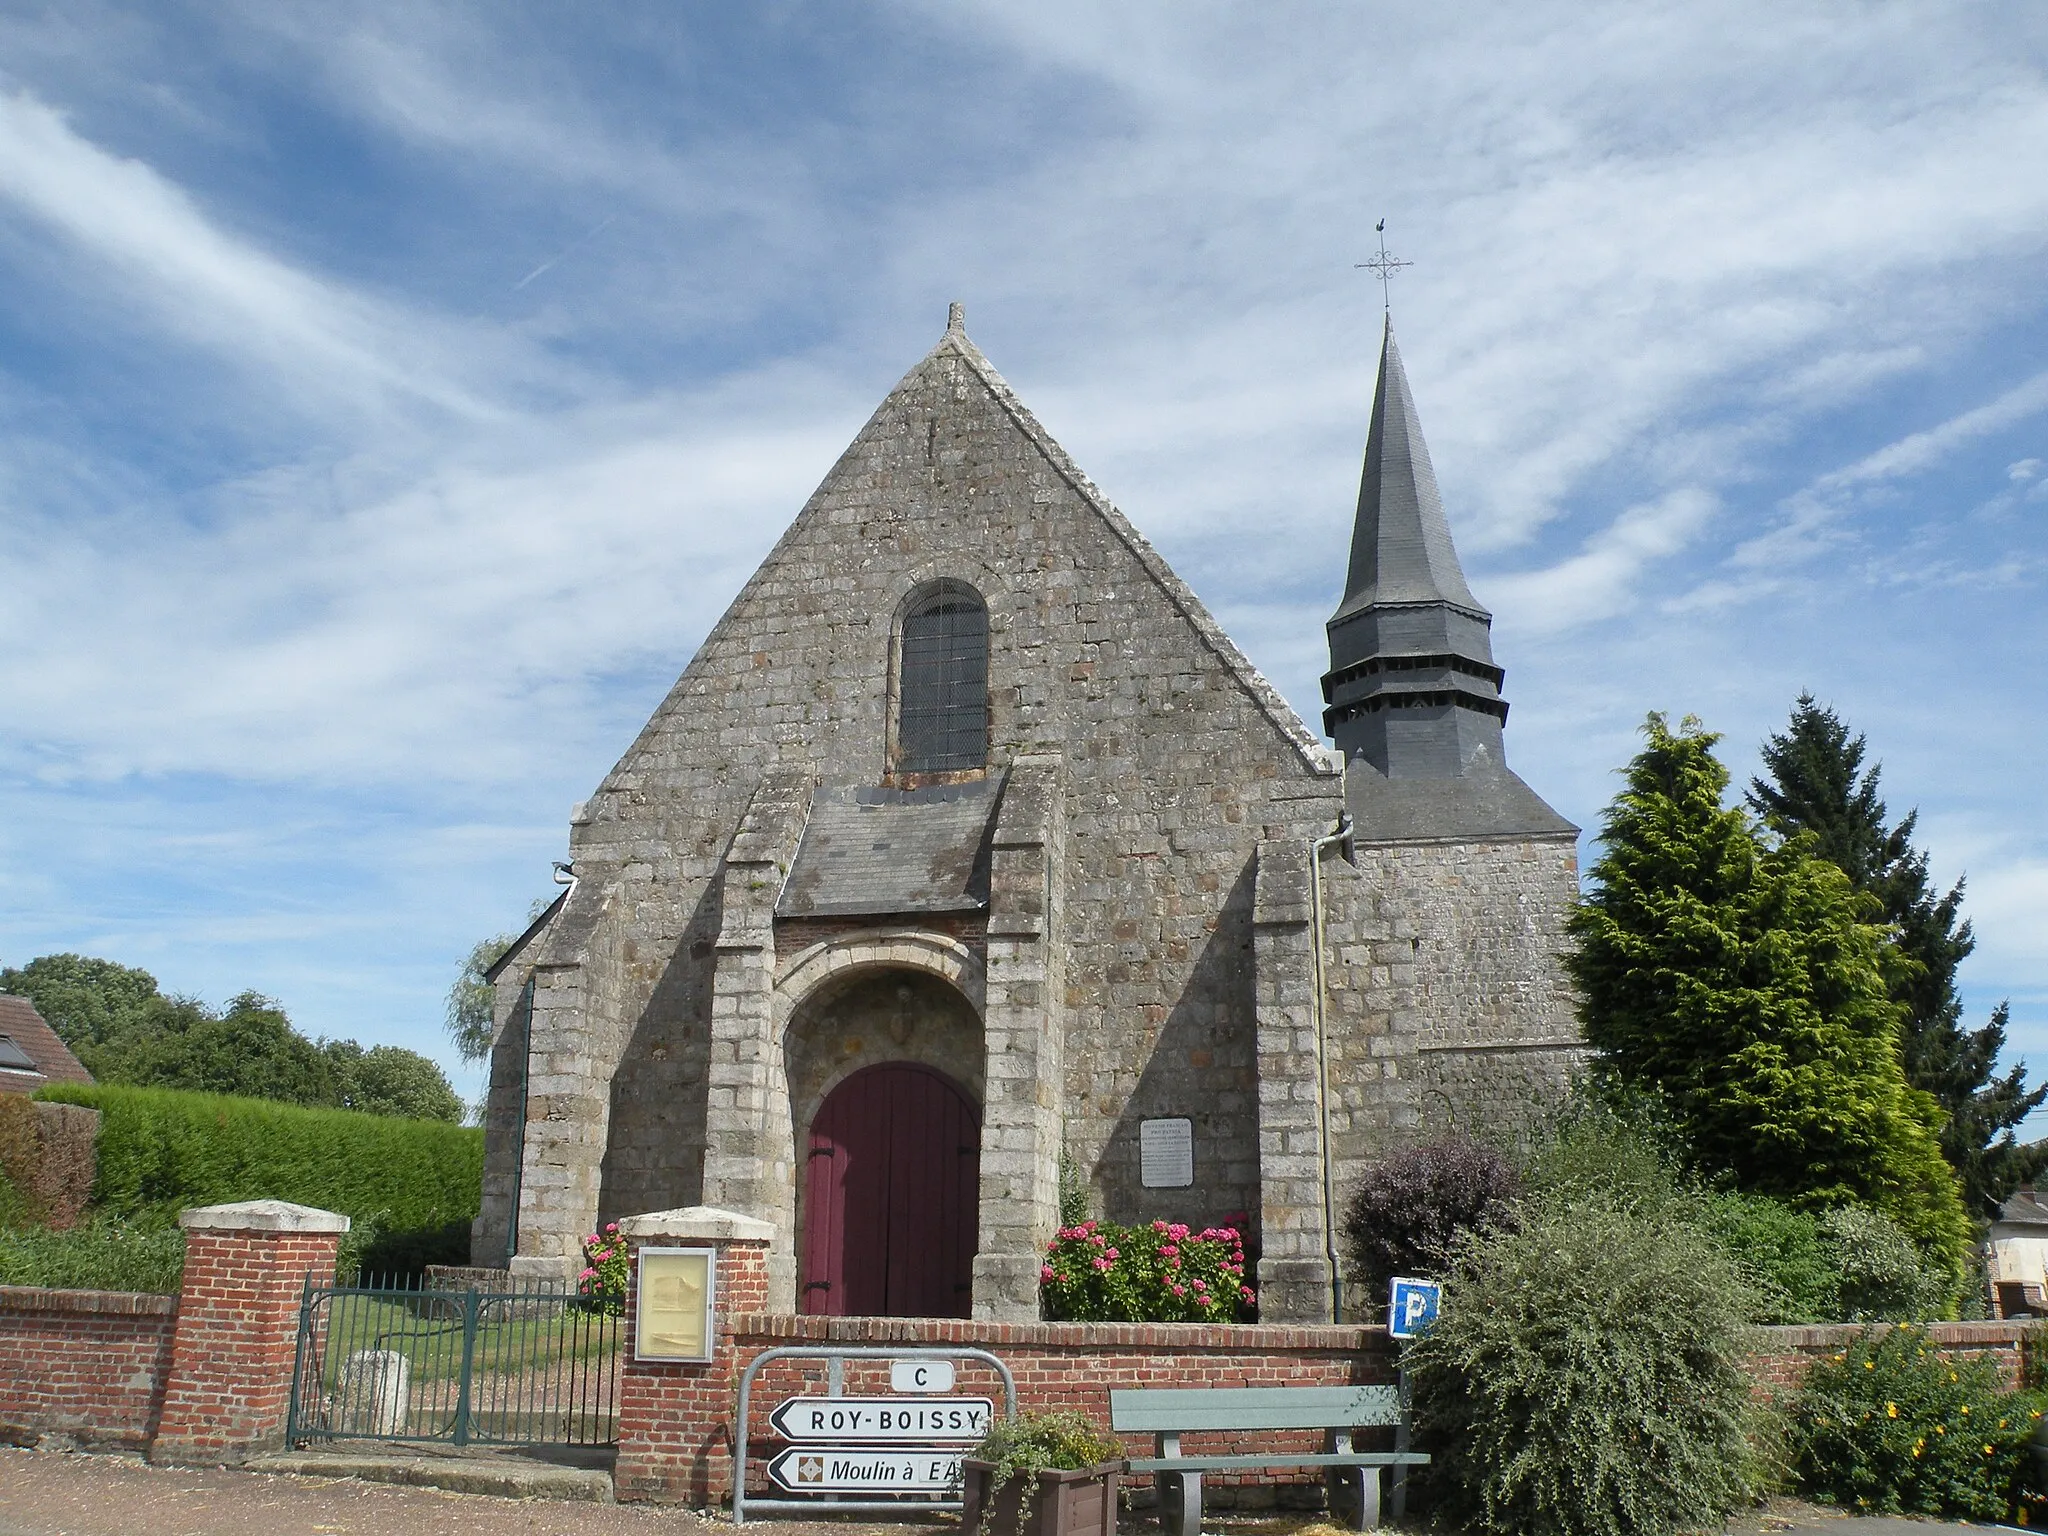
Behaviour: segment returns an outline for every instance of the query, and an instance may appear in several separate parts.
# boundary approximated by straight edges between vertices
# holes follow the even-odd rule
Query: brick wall
[[[1857,1325],[1772,1327],[1760,1330],[1764,1343],[1751,1359],[1753,1376],[1763,1388],[1784,1390],[1796,1387],[1807,1367],[1821,1358],[1841,1351],[1862,1332]],[[2027,1322],[1946,1322],[1927,1325],[1928,1341],[1945,1354],[1991,1357],[1999,1366],[2007,1386],[2016,1388],[2020,1382],[2021,1342],[2030,1326]]]
[[[730,1427],[740,1367],[736,1339],[728,1320],[766,1306],[768,1296],[767,1242],[718,1243],[714,1355],[706,1365],[636,1360],[630,1336],[619,1384],[618,1456],[613,1472],[619,1498],[679,1500],[703,1507],[727,1497],[730,1487]],[[631,1265],[626,1313],[629,1331],[637,1314],[637,1261]],[[626,1239],[635,1252],[644,1243],[658,1243],[669,1234],[627,1233]],[[701,1241],[682,1233],[677,1241]]]
[[[332,1284],[340,1232],[347,1229],[347,1219],[274,1201],[182,1212],[188,1246],[170,1372],[151,1458],[159,1461],[231,1461],[283,1443],[301,1303],[308,1277],[316,1285]]]
[[[1391,1382],[1396,1374],[1393,1348],[1382,1327],[1065,1324],[1006,1324],[961,1320],[805,1317],[740,1311],[742,1289],[722,1313],[719,1353],[711,1367],[629,1366],[622,1388],[620,1498],[680,1499],[703,1507],[730,1499],[732,1427],[741,1372],[773,1347],[838,1344],[861,1349],[962,1346],[989,1350],[1009,1365],[1024,1410],[1077,1409],[1104,1426],[1109,1422],[1109,1392],[1121,1388],[1349,1385]],[[770,1492],[765,1463],[782,1445],[768,1417],[785,1397],[825,1391],[826,1362],[800,1359],[769,1362],[756,1377],[749,1406],[749,1492]],[[1855,1326],[1763,1328],[1752,1371],[1762,1389],[1792,1389],[1812,1361],[1839,1350],[1861,1331]],[[1262,1472],[1240,1477],[1208,1477],[1218,1507],[1249,1508],[1316,1500],[1320,1489],[1314,1474]],[[2009,1382],[2017,1385],[2023,1323],[1932,1324],[1929,1336],[1943,1349],[1995,1357]],[[1316,1449],[1319,1435],[1190,1434],[1183,1445],[1191,1453],[1244,1453],[1262,1449]],[[844,1372],[847,1395],[889,1395],[886,1363],[851,1363]],[[1001,1399],[1000,1377],[987,1366],[961,1361],[956,1393]],[[1125,1436],[1131,1455],[1151,1455],[1150,1436]]]
[[[147,1446],[153,1434],[170,1365],[177,1299],[168,1296],[0,1287],[0,1442],[30,1445],[47,1436],[63,1437],[89,1448],[139,1450]]]
[[[744,1315],[733,1317],[736,1373],[768,1350],[779,1346],[841,1344],[859,1348],[964,1346],[987,1349],[1010,1367],[1021,1409],[1038,1412],[1070,1408],[1107,1427],[1112,1388],[1336,1386],[1393,1382],[1396,1376],[1393,1352],[1383,1328],[1361,1326],[1243,1326],[1044,1323],[998,1324],[968,1321]],[[786,1396],[823,1392],[824,1361],[771,1361],[756,1379],[750,1403],[750,1490],[766,1490],[765,1462],[781,1445],[767,1417]],[[1186,1435],[1183,1448],[1192,1454],[1321,1449],[1319,1431]],[[1219,1506],[1269,1504],[1286,1484],[1321,1484],[1318,1475],[1279,1472],[1205,1479]],[[890,1395],[886,1362],[848,1365],[844,1388],[849,1395]],[[956,1392],[1002,1401],[1001,1380],[993,1368],[961,1361]],[[1124,1436],[1130,1455],[1153,1455],[1150,1435]]]

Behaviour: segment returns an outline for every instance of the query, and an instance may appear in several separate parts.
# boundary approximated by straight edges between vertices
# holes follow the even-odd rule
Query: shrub
[[[1021,1412],[1013,1419],[994,1418],[986,1435],[968,1455],[995,1466],[997,1487],[1011,1474],[1050,1470],[1082,1470],[1125,1457],[1122,1443],[1075,1410],[1056,1410],[1043,1413]]]
[[[1757,1299],[1752,1321],[1767,1324],[1808,1324],[1834,1322],[1841,1318],[1842,1274],[1835,1249],[1818,1217],[1768,1197],[1724,1191],[1703,1195],[1696,1210],[1696,1223],[1724,1250],[1748,1282]]]
[[[142,1227],[100,1216],[63,1231],[33,1227],[0,1230],[0,1284],[88,1290],[171,1293],[179,1291],[184,1253],[184,1234],[174,1227]]]
[[[626,1242],[620,1237],[618,1222],[607,1223],[601,1232],[589,1235],[582,1241],[586,1264],[578,1277],[578,1294],[585,1310],[611,1315],[623,1315],[629,1276],[629,1256]]]
[[[1436,1277],[1448,1266],[1453,1235],[1501,1214],[1517,1183],[1514,1171],[1498,1152],[1469,1140],[1450,1139],[1397,1153],[1369,1167],[1361,1178],[1345,1211],[1343,1232],[1358,1281],[1378,1309],[1384,1306],[1388,1282],[1396,1276]]]
[[[1156,1221],[1147,1226],[1128,1227],[1092,1221],[1059,1229],[1041,1269],[1041,1297],[1047,1318],[1054,1320],[1150,1322],[1170,1321],[1233,1321],[1255,1298],[1244,1282],[1245,1258],[1241,1236],[1235,1228],[1210,1228],[1194,1234],[1183,1224]]]
[[[985,1436],[968,1455],[992,1466],[984,1504],[973,1528],[983,1534],[1004,1532],[1007,1522],[998,1518],[997,1495],[1015,1478],[1027,1480],[1018,1500],[1018,1517],[1013,1530],[1019,1534],[1040,1528],[1036,1507],[1040,1493],[1035,1474],[1047,1470],[1079,1471],[1124,1458],[1123,1444],[1074,1410],[1056,1410],[1044,1413],[1022,1412],[1012,1419],[993,1419]]]
[[[1625,1111],[1599,1096],[1610,1089],[1581,1089],[1524,1155],[1520,1181],[1531,1196],[1546,1200],[1593,1199],[1647,1216],[1675,1213],[1685,1202],[1672,1154],[1642,1105],[1641,1095],[1631,1095]]]
[[[1434,1459],[1428,1481],[1450,1515],[1472,1531],[1517,1536],[1646,1536],[1719,1524],[1755,1482],[1756,1459],[1747,1434],[1755,1418],[1744,1351],[1749,1295],[1727,1259],[1703,1233],[1613,1200],[1575,1193],[1524,1199],[1513,1226],[1489,1226],[1458,1237],[1437,1324],[1410,1349],[1417,1428]]]
[[[438,1229],[473,1218],[480,1204],[482,1132],[439,1122],[406,1120],[335,1110],[310,1110],[269,1101],[120,1086],[60,1084],[41,1089],[38,1098],[93,1107],[101,1111],[94,1204],[99,1211],[146,1225],[167,1225],[183,1207],[271,1197],[331,1210],[375,1225],[383,1238]]]
[[[1825,1212],[1819,1219],[1841,1274],[1841,1316],[1852,1321],[1904,1321],[1943,1317],[1953,1310],[1957,1277],[1946,1263],[1931,1263],[1897,1225],[1878,1212],[1855,1207],[1842,1207]]]
[[[1818,1500],[1861,1511],[1991,1519],[2006,1519],[2015,1509],[2032,1433],[2042,1410],[2033,1394],[2005,1392],[1996,1364],[1982,1357],[1945,1358],[1931,1347],[1923,1330],[1904,1323],[1865,1331],[1853,1346],[1810,1369],[1795,1407],[1792,1435],[1796,1471],[1802,1491]]]

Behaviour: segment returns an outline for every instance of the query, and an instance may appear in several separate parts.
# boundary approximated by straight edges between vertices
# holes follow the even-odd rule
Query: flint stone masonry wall
[[[1563,925],[1577,896],[1576,841],[1568,837],[1360,844],[1353,865],[1331,856],[1324,863],[1332,1093],[1331,1136],[1337,1187],[1350,1188],[1366,1164],[1426,1135],[1456,1131],[1510,1137],[1559,1098],[1586,1054],[1559,959],[1567,944]]]
[[[178,1301],[170,1296],[0,1286],[0,1442],[29,1446],[52,1440],[92,1449],[143,1450],[152,1440],[170,1364]]]
[[[1063,1038],[1067,1144],[1119,1215],[1218,1216],[1256,1203],[1249,901],[1251,852],[1261,835],[1302,836],[1328,828],[1341,809],[1341,779],[1326,755],[1129,525],[1104,506],[961,336],[944,344],[886,401],[710,635],[660,710],[573,824],[571,845],[582,882],[556,921],[505,978],[506,1008],[530,965],[538,982],[521,1250],[566,1256],[596,1218],[648,1204],[657,1182],[687,1201],[700,1149],[696,1084],[709,1078],[713,952],[732,892],[719,867],[769,764],[799,765],[821,783],[880,784],[886,775],[888,649],[895,616],[912,590],[943,575],[972,583],[989,605],[992,766],[1039,754],[1059,762],[1066,837],[1060,934],[1049,935],[1065,984],[1039,1002],[1041,1029]],[[1129,1151],[1142,1115],[1192,1112],[1211,1133],[1197,1147],[1198,1187],[1169,1196],[1136,1188]],[[494,1115],[492,1141],[517,1128]]]
[[[881,1047],[864,1027],[858,1052],[829,1044],[850,1036],[793,956],[910,925],[976,956],[984,1124],[976,1316],[1017,1320],[1034,1316],[1036,1256],[1053,1228],[1061,1150],[1088,1178],[1095,1210],[1124,1222],[1164,1217],[1204,1225],[1245,1213],[1275,1268],[1265,1292],[1272,1315],[1310,1318],[1328,1305],[1305,849],[1344,812],[1344,772],[1131,526],[1077,471],[956,327],[883,403],[716,626],[637,740],[571,821],[578,886],[502,972],[476,1262],[501,1262],[517,1189],[519,1268],[564,1273],[594,1224],[636,1210],[707,1203],[750,1211],[776,1227],[769,1282],[776,1306],[794,1306],[797,1147],[810,1107]],[[1559,1084],[1575,1037],[1554,956],[1555,923],[1575,892],[1569,840],[1359,850],[1357,865],[1326,855],[1333,1141],[1340,1169],[1484,1105],[1517,1116]],[[908,599],[941,577],[973,585],[989,610],[990,778],[1000,783],[986,915],[775,917],[816,794],[889,783],[891,635]],[[1183,1115],[1194,1122],[1194,1185],[1147,1190],[1137,1168],[1141,1122]],[[911,1039],[893,1056],[954,1074],[974,1042]]]

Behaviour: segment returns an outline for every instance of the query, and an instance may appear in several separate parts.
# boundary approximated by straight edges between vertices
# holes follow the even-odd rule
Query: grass
[[[179,1229],[135,1225],[107,1217],[95,1217],[63,1232],[36,1226],[0,1227],[0,1284],[68,1289],[174,1294],[179,1290],[184,1256],[184,1235]]]
[[[324,1376],[331,1388],[347,1356],[362,1349],[394,1349],[407,1356],[414,1382],[454,1380],[460,1373],[463,1349],[463,1297],[458,1293],[418,1292],[396,1302],[363,1295],[338,1294],[329,1304]],[[478,1374],[514,1375],[556,1369],[557,1362],[596,1360],[618,1349],[624,1340],[620,1320],[563,1307],[538,1315],[519,1315],[534,1304],[524,1300],[516,1304],[488,1303],[473,1345],[473,1370]]]

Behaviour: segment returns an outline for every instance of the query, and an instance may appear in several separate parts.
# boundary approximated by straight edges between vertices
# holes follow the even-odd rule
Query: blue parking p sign
[[[1389,1334],[1395,1338],[1415,1338],[1425,1333],[1437,1317],[1441,1294],[1440,1284],[1431,1281],[1397,1277],[1392,1280],[1389,1313]]]

